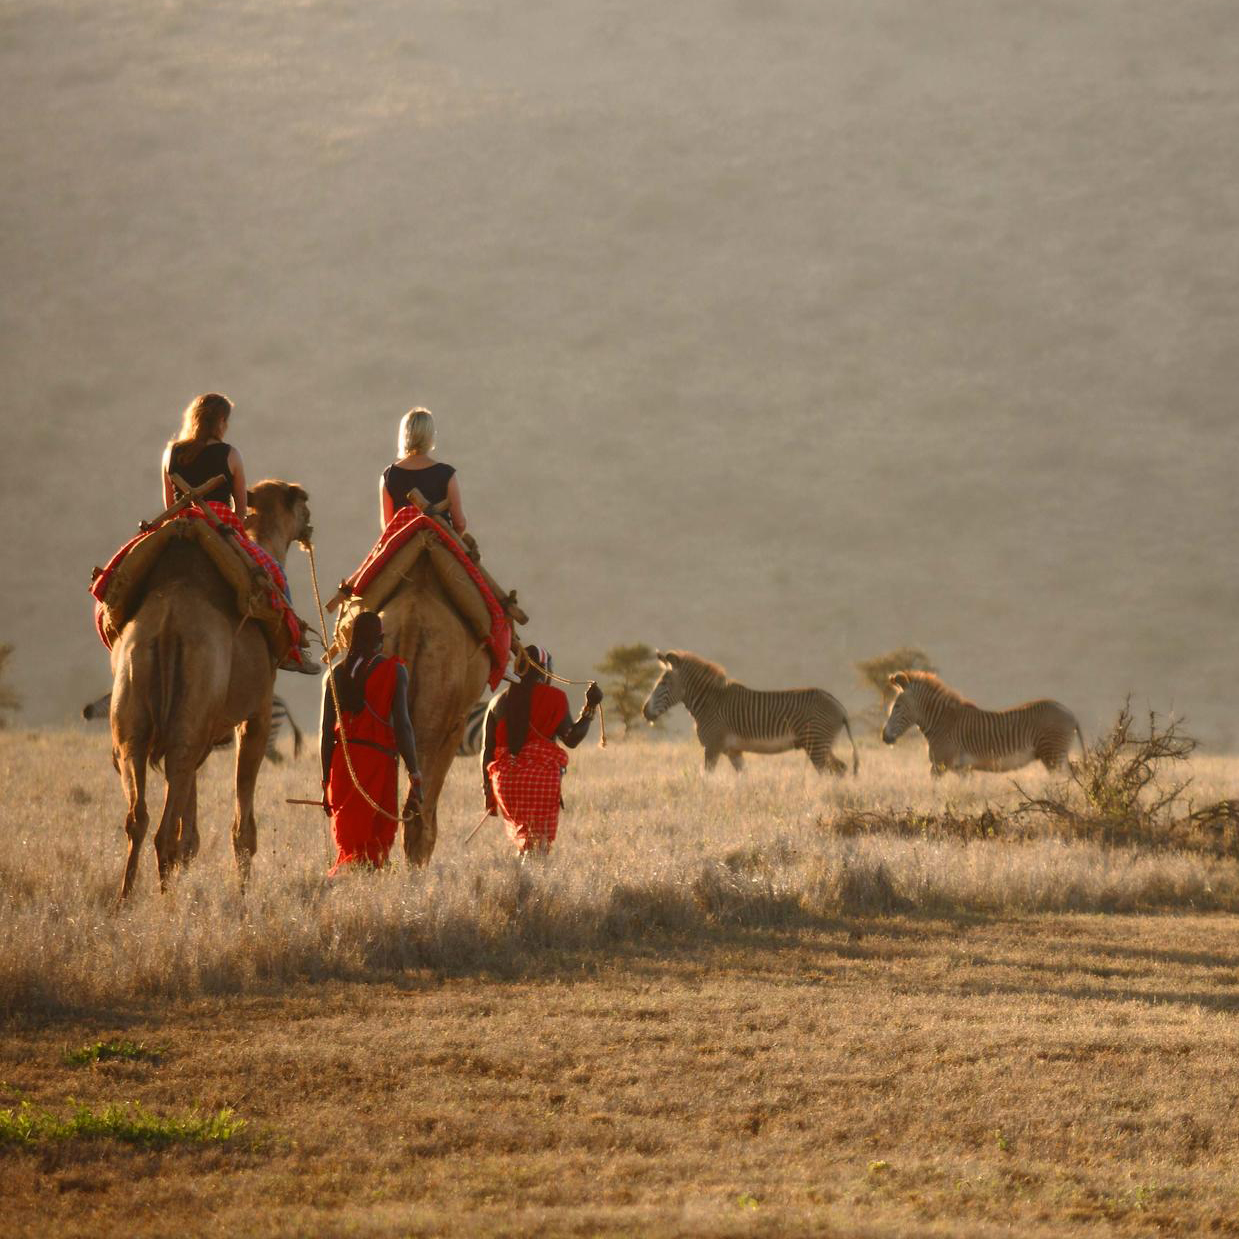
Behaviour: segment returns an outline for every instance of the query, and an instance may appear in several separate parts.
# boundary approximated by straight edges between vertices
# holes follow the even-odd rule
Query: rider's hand
[[[586,705],[592,708],[601,704],[604,698],[604,693],[596,682],[591,682],[587,689],[585,697]]]

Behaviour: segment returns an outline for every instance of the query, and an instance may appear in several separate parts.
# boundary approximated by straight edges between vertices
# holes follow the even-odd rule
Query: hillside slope
[[[698,648],[753,684],[820,683],[860,707],[850,662],[907,641],[924,645],[963,691],[993,705],[1044,693],[1067,700],[1095,730],[1124,693],[1185,712],[1212,742],[1239,743],[1229,696],[1239,653],[1235,393],[1239,388],[1239,271],[1236,28],[1225,3],[1026,6],[884,0],[862,6],[742,0],[664,4],[301,2],[13,2],[0,19],[6,107],[0,114],[5,404],[0,572],[17,594],[0,634],[18,645],[18,679],[32,722],[64,717],[109,679],[82,588],[90,572],[158,502],[156,459],[189,396],[216,387],[238,400],[233,432],[253,476],[292,476],[310,488],[323,570],[334,581],[365,553],[375,532],[376,484],[402,411],[419,402],[437,412],[442,455],[460,467],[470,518],[497,573],[521,587],[538,638],[577,676],[619,639]],[[309,584],[299,559],[293,589],[308,614]],[[305,711],[311,686],[288,686]]]

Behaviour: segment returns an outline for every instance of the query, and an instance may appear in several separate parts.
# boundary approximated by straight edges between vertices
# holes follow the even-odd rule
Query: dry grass
[[[914,830],[913,821],[1005,819],[1021,797],[1003,777],[930,780],[920,749],[865,750],[860,780],[819,781],[794,757],[752,761],[745,777],[701,778],[697,748],[677,743],[588,748],[574,759],[560,844],[547,866],[518,869],[494,826],[463,850],[476,796],[472,769],[457,769],[444,800],[448,826],[429,872],[394,870],[326,887],[327,841],[322,815],[281,804],[314,785],[307,760],[266,771],[260,794],[261,849],[249,895],[238,895],[226,840],[226,761],[213,757],[203,786],[204,853],[168,897],[158,896],[149,854],[131,907],[112,910],[123,853],[119,792],[97,732],[0,737],[0,895],[6,903],[0,994],[10,1018],[0,1045],[0,1108],[106,1115],[123,1102],[154,1125],[227,1111],[246,1127],[243,1141],[149,1148],[86,1132],[0,1152],[13,1233],[404,1234],[1113,1234],[1239,1232],[1231,1166],[1239,1128],[1233,1022],[1239,999],[1236,919],[1195,910],[1239,911],[1239,863],[1206,853]],[[1197,801],[1224,800],[1234,789],[1236,762],[1195,757]],[[103,1055],[73,1066],[76,1047],[158,1045],[155,1058]],[[847,834],[862,811],[907,829]],[[1028,794],[1054,791],[1050,781],[1035,773],[1021,780]],[[1151,917],[1078,915],[1105,910],[1160,911]]]
[[[539,964],[545,949],[600,950],[660,935],[671,941],[725,940],[737,928],[800,929],[833,925],[839,917],[902,912],[940,915],[1185,909],[1239,911],[1239,863],[1203,853],[1122,848],[1051,838],[1001,840],[881,831],[850,838],[848,829],[861,811],[882,822],[931,823],[934,815],[1001,815],[1020,798],[1007,779],[991,776],[931,781],[918,748],[867,752],[859,780],[819,781],[796,756],[752,762],[742,781],[727,772],[705,780],[695,744],[622,745],[580,752],[564,791],[568,804],[560,843],[548,865],[521,868],[493,823],[465,849],[478,798],[473,770],[459,763],[444,797],[446,828],[430,870],[411,879],[401,862],[386,872],[325,884],[329,850],[326,821],[316,810],[284,806],[283,797],[314,792],[314,764],[309,758],[266,769],[259,790],[260,851],[250,889],[243,897],[234,878],[228,837],[228,761],[212,757],[203,784],[204,851],[167,899],[158,895],[149,838],[136,896],[121,914],[113,908],[124,850],[119,788],[99,735],[40,733],[0,739],[8,793],[0,813],[0,895],[9,906],[8,931],[0,947],[0,1010],[73,1011],[150,997],[277,990],[299,980],[370,979],[412,968],[514,975]],[[1221,799],[1234,764],[1205,758],[1195,764],[1200,801]],[[1050,787],[1044,776],[1029,774],[1024,788]]]

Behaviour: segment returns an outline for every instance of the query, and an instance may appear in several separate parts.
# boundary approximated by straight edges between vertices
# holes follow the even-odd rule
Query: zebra
[[[962,773],[972,770],[998,772],[1016,769],[1037,759],[1050,771],[1059,768],[1065,762],[1075,736],[1086,747],[1078,722],[1065,706],[1045,698],[999,711],[983,710],[943,683],[933,672],[900,671],[889,676],[889,685],[896,691],[881,736],[891,746],[912,726],[920,727],[928,743],[931,770],[935,776],[950,770]]]
[[[490,697],[483,697],[470,709],[463,734],[455,755],[459,757],[476,757],[482,752],[485,717],[491,701]]]
[[[300,756],[304,738],[287,705],[281,697],[275,695],[272,700],[271,725],[268,737],[266,759],[277,764],[283,761],[283,756],[276,747],[283,724],[287,722],[292,732],[294,757]],[[82,717],[89,721],[108,718],[110,711],[111,691],[101,697],[86,704],[82,709]],[[214,748],[226,748],[233,742],[230,734],[214,743]]]
[[[852,749],[852,772],[859,772],[859,759],[846,710],[834,696],[820,689],[810,688],[758,692],[730,679],[722,667],[685,650],[655,653],[663,671],[642,708],[643,716],[652,723],[674,705],[683,702],[695,721],[698,738],[703,746],[705,771],[712,771],[724,753],[738,773],[743,768],[743,752],[774,753],[803,749],[816,770],[838,775],[846,772],[846,765],[832,754],[832,745],[841,728],[846,730]]]

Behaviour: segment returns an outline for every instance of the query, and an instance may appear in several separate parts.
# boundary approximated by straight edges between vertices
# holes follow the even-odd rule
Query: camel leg
[[[446,746],[428,762],[425,755],[420,758],[423,777],[422,797],[424,807],[421,813],[404,824],[403,839],[406,858],[410,866],[424,866],[429,862],[437,841],[437,801],[455,753],[456,740],[450,747]]]
[[[265,756],[270,724],[269,709],[242,722],[237,731],[236,806],[232,832],[234,854],[242,885],[247,882],[253,858],[257,851],[257,827],[253,807],[258,772]]]
[[[166,891],[169,878],[179,859],[179,838],[181,822],[190,805],[196,798],[197,760],[181,746],[165,755],[164,764],[167,786],[163,810],[155,841],[161,891]]]
[[[128,746],[121,746],[116,758],[128,804],[125,826],[128,843],[128,848],[119,899],[123,901],[128,897],[134,881],[141,849],[149,824],[149,816],[145,801],[146,753],[144,749],[137,751]]]
[[[185,810],[180,822],[177,855],[177,864],[186,865],[197,856],[200,845],[200,841],[197,823],[197,791],[195,778],[191,787]]]

